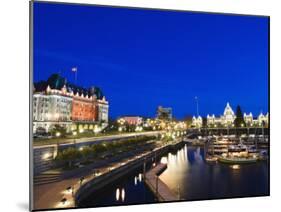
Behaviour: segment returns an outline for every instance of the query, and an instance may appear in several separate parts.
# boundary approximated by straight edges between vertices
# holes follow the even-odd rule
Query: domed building
[[[236,117],[235,114],[230,105],[228,101],[227,104],[224,110],[224,114],[221,117],[221,123],[222,125],[229,126],[233,124]]]
[[[194,115],[192,119],[192,125],[191,123],[192,127],[199,128],[201,128],[203,124],[203,120],[201,116],[198,116],[197,119]]]

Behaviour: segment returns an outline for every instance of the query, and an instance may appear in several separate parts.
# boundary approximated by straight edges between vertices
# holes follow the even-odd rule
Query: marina
[[[250,163],[225,163],[220,161],[219,157],[211,162],[207,160],[206,146],[195,146],[190,144],[186,144],[175,151],[169,152],[160,157],[157,164],[151,164],[151,170],[147,166],[148,171],[145,177],[143,174],[143,166],[136,171],[128,174],[127,177],[113,183],[104,189],[98,194],[89,195],[89,197],[80,202],[78,206],[85,207],[108,205],[120,205],[134,204],[132,197],[139,197],[140,200],[145,199],[139,202],[152,203],[164,200],[163,195],[168,193],[169,198],[165,201],[208,199],[227,198],[245,196],[260,196],[269,194],[268,161],[266,160],[261,161],[257,160]],[[125,198],[121,201],[115,198],[118,187],[120,193],[124,187]],[[158,178],[158,192],[156,192],[156,179]],[[150,177],[150,184],[146,183]],[[164,185],[165,189],[159,189]]]

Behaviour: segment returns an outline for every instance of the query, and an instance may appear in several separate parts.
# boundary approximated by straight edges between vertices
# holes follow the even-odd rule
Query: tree
[[[189,116],[189,115],[185,117],[184,120],[188,128],[189,127],[192,125],[192,116]]]
[[[246,126],[246,124],[244,120],[243,114],[240,106],[238,105],[236,109],[236,117],[234,121],[234,123],[235,127],[239,127]]]
[[[68,166],[71,167],[72,167],[73,162],[78,159],[81,158],[81,153],[75,148],[69,147],[71,148],[68,148],[59,152],[57,156],[56,160],[61,160],[66,161],[68,162]]]

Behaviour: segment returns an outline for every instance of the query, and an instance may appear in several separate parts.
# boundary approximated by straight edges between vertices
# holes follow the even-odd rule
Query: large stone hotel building
[[[48,132],[56,125],[64,127],[68,133],[72,130],[85,129],[91,129],[97,124],[103,127],[107,126],[108,120],[108,107],[109,109],[108,101],[106,101],[105,96],[101,95],[97,96],[94,92],[88,92],[88,90],[78,89],[66,83],[61,84],[61,79],[57,77],[54,84],[53,80],[51,85],[34,86],[33,101],[33,132],[35,133],[40,130]]]

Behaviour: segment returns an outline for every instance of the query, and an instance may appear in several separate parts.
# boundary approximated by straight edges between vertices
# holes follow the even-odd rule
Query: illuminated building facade
[[[123,122],[128,124],[131,125],[142,125],[143,123],[143,118],[138,116],[125,116],[123,117],[122,117],[119,119],[124,121]]]
[[[80,96],[78,92],[77,94],[73,96],[72,113],[72,121],[85,122],[93,122],[98,120],[97,117],[97,110],[96,97],[91,96],[90,98],[87,94],[87,96],[84,96],[82,93]]]
[[[97,106],[96,110],[97,114],[97,119],[103,124],[109,123],[108,122],[108,117],[109,105],[107,100],[106,100],[104,96],[103,97],[100,101],[100,99],[97,100]]]
[[[234,127],[234,122],[236,118],[236,116],[234,112],[229,103],[227,103],[223,113],[224,114],[219,117],[215,117],[215,115],[207,115],[207,126],[210,127]],[[244,113],[243,117],[246,124],[246,126],[257,126],[268,125],[269,120],[269,116],[268,112],[265,116],[262,112],[255,120],[252,113],[251,112],[248,114]],[[199,117],[193,117],[192,122],[192,126],[198,128],[202,127],[203,123],[202,119],[199,115]]]
[[[35,133],[41,131],[48,132],[56,125],[58,125],[65,128],[67,132],[70,132],[76,124],[86,123],[93,124],[101,123],[103,127],[107,126],[108,120],[108,101],[106,101],[104,95],[102,99],[97,99],[96,95],[85,95],[82,93],[77,92],[74,94],[73,90],[69,89],[65,85],[60,89],[53,89],[48,85],[46,89],[37,92],[35,88],[33,98],[33,132]]]
[[[232,124],[233,124],[236,117],[234,112],[231,107],[229,103],[227,101],[227,104],[224,110],[224,114],[222,115],[220,119],[222,120],[220,121],[223,126],[232,126]]]
[[[169,107],[165,108],[161,106],[160,105],[157,109],[157,118],[160,119],[167,120],[171,120],[172,118],[172,108]]]
[[[244,113],[243,118],[244,116],[244,120],[246,124],[247,125],[252,125],[253,123],[253,119],[254,121],[253,116],[251,112],[248,114]]]
[[[194,116],[193,115],[192,122],[192,127],[199,128],[201,128],[203,125],[203,120],[201,116],[196,117]]]
[[[269,114],[268,113],[265,115],[261,112],[259,116],[258,117],[257,122],[260,126],[261,125],[263,124],[268,125],[269,119]]]

